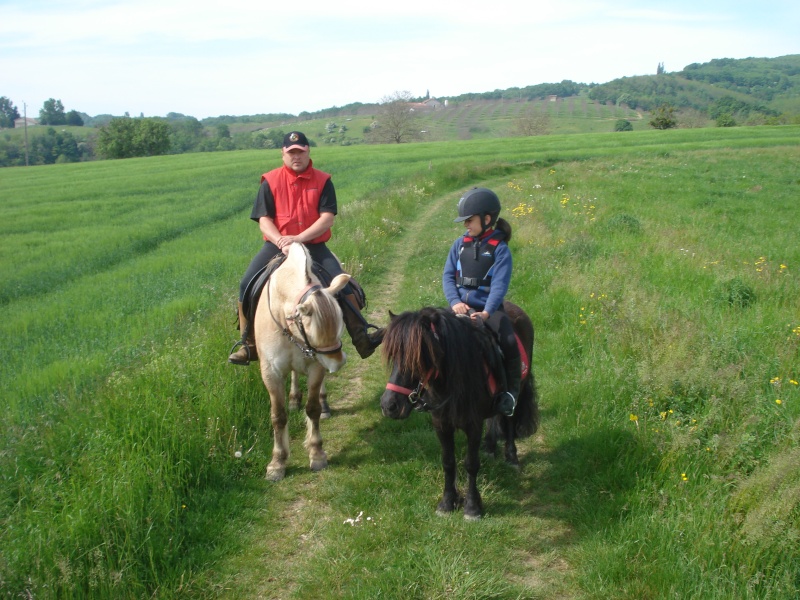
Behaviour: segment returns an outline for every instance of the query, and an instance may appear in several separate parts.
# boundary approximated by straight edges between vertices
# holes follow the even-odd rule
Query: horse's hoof
[[[439,508],[437,508],[435,512],[436,515],[440,517],[445,517],[450,515],[454,511],[450,510],[446,510]]]
[[[310,460],[310,466],[311,470],[315,472],[320,471],[328,467],[328,462],[327,457],[328,456],[324,455],[319,458],[315,458]]]
[[[320,415],[320,420],[323,420],[331,418],[331,413],[329,409],[327,412],[323,410]]]
[[[482,519],[482,515],[481,514],[473,515],[465,513],[463,518],[467,521],[478,521]]]
[[[286,470],[284,466],[278,466],[268,465],[266,473],[266,480],[276,482],[284,479]]]

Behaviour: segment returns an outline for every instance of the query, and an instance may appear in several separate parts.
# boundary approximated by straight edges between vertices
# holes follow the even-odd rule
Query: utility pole
[[[23,115],[24,127],[25,149],[25,161],[26,167],[29,166],[28,138],[27,127],[27,120],[26,105],[23,101]]]

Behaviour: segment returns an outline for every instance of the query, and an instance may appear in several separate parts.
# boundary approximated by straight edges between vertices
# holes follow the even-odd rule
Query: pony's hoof
[[[460,497],[449,499],[442,499],[438,504],[436,509],[436,513],[441,516],[444,516],[450,514],[460,507],[463,503],[463,499]]]
[[[465,513],[464,516],[464,520],[469,521],[478,521],[482,519],[482,515],[480,513],[478,514],[469,514]]]

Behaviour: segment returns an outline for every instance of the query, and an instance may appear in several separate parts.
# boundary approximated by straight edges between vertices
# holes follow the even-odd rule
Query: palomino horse
[[[346,357],[342,349],[341,337],[344,326],[341,310],[334,296],[348,283],[350,276],[346,274],[336,276],[329,287],[323,288],[311,268],[312,261],[306,248],[302,244],[293,243],[285,260],[271,275],[259,299],[254,322],[255,342],[257,347],[262,377],[270,396],[274,443],[272,459],[267,468],[266,478],[273,481],[281,480],[284,476],[289,455],[289,435],[287,426],[286,379],[292,371],[307,375],[308,398],[305,406],[307,429],[304,445],[309,452],[310,468],[315,471],[327,467],[327,454],[323,451],[319,423],[321,410],[320,393],[327,372],[337,372],[345,363]]]
[[[524,374],[517,405],[513,417],[494,416],[492,380],[490,365],[497,364],[495,340],[487,327],[474,325],[469,317],[455,316],[450,309],[428,307],[416,312],[406,312],[392,317],[383,340],[383,356],[392,366],[391,376],[381,399],[382,412],[385,416],[397,419],[407,418],[413,409],[431,412],[433,425],[441,446],[445,479],[443,495],[437,507],[437,514],[450,513],[463,504],[465,519],[479,519],[484,511],[476,480],[480,465],[479,451],[484,420],[489,420],[486,442],[487,449],[494,452],[498,437],[506,438],[505,460],[514,466],[519,467],[515,440],[532,435],[538,427],[538,406],[535,382],[530,369]],[[520,342],[524,366],[530,365],[534,336],[533,326],[524,311],[509,301],[504,306]],[[468,481],[465,497],[457,490],[454,436],[457,429],[464,431],[467,437],[467,452],[465,460]]]

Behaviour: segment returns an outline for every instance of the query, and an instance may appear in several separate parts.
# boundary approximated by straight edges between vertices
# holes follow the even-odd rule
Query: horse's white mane
[[[305,247],[301,243],[295,242],[291,246],[286,261],[292,266],[296,273],[301,273],[306,275],[307,278],[311,272],[311,267],[312,263],[310,255]]]

